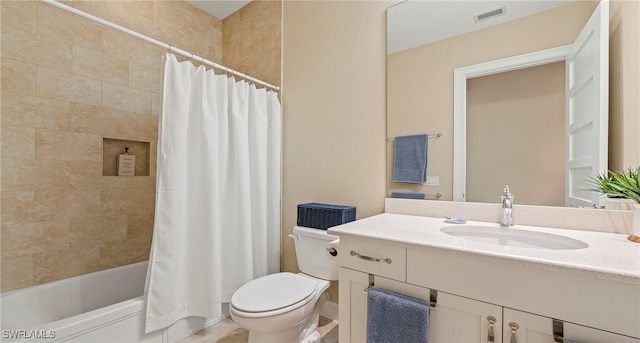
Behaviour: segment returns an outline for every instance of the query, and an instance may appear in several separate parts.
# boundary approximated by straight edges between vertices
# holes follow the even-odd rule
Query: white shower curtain
[[[162,110],[159,127],[156,207],[154,229],[147,280],[146,333],[169,326],[180,319],[190,316],[213,318],[221,316],[221,303],[229,301],[233,292],[243,284],[257,277],[279,271],[280,263],[280,183],[281,109],[276,93],[208,71],[202,66],[195,68],[191,62],[178,62],[174,55],[167,54],[164,70]]]

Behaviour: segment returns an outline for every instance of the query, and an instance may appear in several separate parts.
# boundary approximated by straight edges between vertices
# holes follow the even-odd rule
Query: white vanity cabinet
[[[563,338],[582,343],[606,342],[611,343],[640,342],[640,325],[639,319],[640,304],[629,304],[629,300],[637,302],[639,289],[637,285],[563,273],[555,269],[500,261],[483,256],[444,249],[432,249],[381,240],[346,235],[341,237],[339,288],[340,300],[340,342],[366,342],[367,287],[371,285],[431,302],[433,296],[431,290],[437,290],[436,304],[430,315],[429,343],[521,342],[554,342],[554,317],[556,326]],[[489,333],[492,325],[493,336]]]
[[[502,342],[502,308],[499,306],[449,294],[439,291],[436,307],[431,310],[429,328],[429,343],[473,343]],[[367,288],[369,284],[369,274],[352,270],[347,268],[340,268],[340,321],[339,342],[366,342]],[[428,301],[431,297],[429,289],[373,275],[372,281],[376,287]]]
[[[366,288],[369,286],[369,274],[342,267],[339,268],[339,342],[366,342],[367,298]]]
[[[565,322],[556,322],[554,326],[554,320],[550,318],[508,308],[504,308],[503,342],[531,343],[546,342],[554,343],[554,327],[559,332],[561,337],[565,337],[574,342],[586,343],[591,342],[624,343],[638,343],[640,340],[588,327]]]
[[[630,283],[612,281],[563,272],[543,265],[535,266],[521,264],[516,261],[503,260],[497,261],[487,257],[438,249],[407,249],[407,282],[499,305],[504,307],[503,330],[504,342],[510,342],[511,329],[509,323],[516,323],[520,327],[517,342],[553,342],[553,330],[552,317],[565,325],[563,337],[576,342],[601,342],[605,343],[640,342],[640,300],[640,287]],[[545,335],[552,340],[538,340],[537,335]]]

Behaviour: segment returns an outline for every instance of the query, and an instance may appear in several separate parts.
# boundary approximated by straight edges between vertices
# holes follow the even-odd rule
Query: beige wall
[[[293,245],[288,236],[296,222],[297,203],[322,202],[356,206],[358,219],[383,212],[385,193],[385,157],[384,152],[385,118],[385,9],[390,3],[370,1],[286,1],[284,5],[283,48],[283,108],[284,112],[283,191],[283,245],[282,271],[297,271]]]
[[[471,79],[467,80],[467,119],[466,200],[470,202],[495,202],[504,185],[508,184],[512,190],[517,190],[517,203],[531,205],[564,206],[565,162],[565,62],[558,62],[549,64]]]
[[[640,166],[640,38],[640,1],[611,1],[610,6],[610,92],[609,167],[613,170]]]
[[[436,42],[388,56],[388,73],[387,134],[389,138],[402,135],[442,132],[443,137],[429,140],[428,175],[440,176],[440,186],[404,185],[394,184],[391,180],[392,174],[391,170],[393,143],[387,144],[387,180],[388,188],[392,190],[399,189],[430,193],[441,192],[443,200],[452,200],[453,146],[453,69],[497,59],[555,47],[572,43],[592,12],[593,4],[585,0],[573,4],[546,11],[527,17]]]
[[[148,259],[153,224],[155,185],[155,161],[161,78],[161,60],[165,50],[39,2],[1,1],[2,69],[1,189],[2,203],[1,288],[6,291]],[[74,1],[69,3],[79,9],[217,62],[223,61],[223,22],[182,1]],[[233,31],[247,19],[255,29],[233,37],[230,50],[236,50],[234,43],[249,46],[260,40],[264,43],[259,50],[260,58],[251,58],[249,63],[236,61],[237,54],[224,59],[243,72],[263,78],[269,82],[279,84],[279,67],[280,18],[260,16],[278,14],[280,2],[260,2],[247,6],[247,15],[240,19],[229,18]],[[150,175],[125,178],[103,175],[102,137],[150,142]]]

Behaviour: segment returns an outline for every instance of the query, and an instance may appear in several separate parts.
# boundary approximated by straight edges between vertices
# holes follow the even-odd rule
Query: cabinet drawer
[[[400,281],[406,281],[406,248],[374,240],[348,237],[340,237],[340,264],[344,267]]]

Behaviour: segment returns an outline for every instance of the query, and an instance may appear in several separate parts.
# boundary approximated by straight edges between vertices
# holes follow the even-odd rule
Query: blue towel
[[[397,198],[416,199],[422,199],[426,198],[424,193],[419,193],[401,192],[392,192],[391,194],[391,198]]]
[[[378,288],[370,287],[368,291],[367,330],[367,343],[428,343],[429,321],[429,303],[424,301],[388,291]]]
[[[397,183],[406,183],[421,184],[426,182],[427,156],[428,140],[428,135],[422,134],[423,135],[402,136],[394,138],[394,164],[393,181]]]

